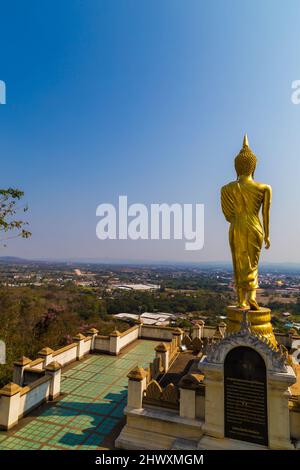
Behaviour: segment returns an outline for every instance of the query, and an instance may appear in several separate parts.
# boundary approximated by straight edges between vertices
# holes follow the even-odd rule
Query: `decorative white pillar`
[[[0,391],[0,429],[8,430],[18,423],[19,415],[20,397],[21,387],[15,383],[11,382],[3,387]]]
[[[196,417],[196,390],[192,389],[180,388],[180,407],[179,412],[180,416],[184,418],[195,419]]]
[[[198,320],[197,323],[200,328],[200,334],[199,338],[202,339],[204,338],[204,332],[205,322],[202,320]]]
[[[199,367],[204,374],[205,396],[205,413],[204,434],[217,438],[224,438],[224,381],[223,364],[219,364],[200,362]]]
[[[169,368],[169,350],[166,344],[164,343],[160,343],[159,345],[155,347],[156,355],[156,357],[160,357],[161,359],[161,364],[164,370],[164,372],[167,372]]]
[[[194,339],[196,338],[201,339],[201,326],[198,324],[194,324],[192,328],[191,338]]]
[[[176,346],[179,347],[180,347],[184,333],[184,331],[183,330],[179,328],[175,328],[172,333],[173,337],[175,337],[176,342]]]
[[[110,343],[109,348],[110,346],[110,351],[109,351],[111,355],[118,355],[120,351],[120,342],[121,334],[118,330],[114,330],[109,336],[110,338]]]
[[[137,367],[130,371],[127,376],[129,380],[128,383],[128,400],[127,404],[128,408],[137,409],[143,409],[143,394],[146,387],[146,379],[147,373],[143,368]]]
[[[179,405],[180,403],[179,413],[181,417],[191,419],[196,419],[197,413],[197,395],[201,389],[203,376],[200,374],[193,372],[194,373],[189,373],[182,377],[179,383],[180,394],[180,398]]]
[[[50,348],[49,347],[45,347],[40,351],[38,353],[38,357],[41,357],[44,361],[44,367],[48,365],[53,360],[53,356],[52,356],[54,351]]]
[[[223,337],[225,336],[226,330],[226,323],[222,321],[218,324],[218,328]]]
[[[76,359],[79,360],[84,356],[84,348],[85,336],[80,333],[79,333],[74,337],[73,338],[74,342],[78,343],[77,344],[77,348]]]
[[[56,361],[54,361],[45,367],[46,375],[51,375],[51,382],[50,387],[49,400],[54,400],[60,394],[61,374],[61,364]]]
[[[91,328],[91,329],[87,331],[87,336],[91,336],[92,340],[91,338],[91,351],[93,351],[95,347],[95,339],[99,332],[96,328]]]
[[[268,375],[268,413],[269,447],[272,449],[290,450],[294,449],[294,445],[291,442],[290,421],[289,400],[291,394],[288,388],[296,382],[296,376],[291,366],[287,366],[287,372],[283,373],[279,372],[270,372]]]
[[[23,385],[24,370],[32,361],[32,360],[24,356],[22,356],[18,361],[14,362],[13,378],[13,382],[21,386]]]

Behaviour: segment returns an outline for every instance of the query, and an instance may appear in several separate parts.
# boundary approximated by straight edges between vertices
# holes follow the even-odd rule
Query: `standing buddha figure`
[[[235,286],[237,294],[239,308],[247,308],[251,310],[259,310],[260,308],[256,299],[256,291],[258,287],[258,264],[263,241],[267,250],[270,246],[269,229],[269,219],[272,191],[269,185],[254,181],[254,174],[256,167],[257,159],[251,150],[249,146],[247,135],[245,135],[242,148],[235,159],[235,168],[237,175],[237,179],[221,188],[221,198],[222,210],[226,220],[230,223],[229,234],[229,241],[232,255]],[[262,208],[262,224],[259,215]]]

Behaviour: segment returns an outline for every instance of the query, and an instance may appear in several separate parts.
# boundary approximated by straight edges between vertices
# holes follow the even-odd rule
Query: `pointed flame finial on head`
[[[247,133],[245,133],[243,141],[243,147],[247,147],[245,146],[249,147],[249,145]]]

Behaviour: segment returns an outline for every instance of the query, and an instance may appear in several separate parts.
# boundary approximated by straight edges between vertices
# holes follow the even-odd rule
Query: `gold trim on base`
[[[267,308],[261,307],[260,310],[247,310],[247,318],[251,326],[250,327],[251,331],[261,336],[266,338],[270,341],[273,346],[278,347],[277,342],[274,334],[273,329],[271,322],[271,310]],[[233,306],[229,306],[227,309],[227,325],[226,332],[227,334],[234,333],[240,331],[245,311],[245,310],[238,307]]]

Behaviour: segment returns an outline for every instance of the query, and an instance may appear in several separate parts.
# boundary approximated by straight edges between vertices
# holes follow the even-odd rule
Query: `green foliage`
[[[30,232],[24,228],[28,223],[15,217],[18,211],[26,212],[28,210],[27,206],[19,207],[17,204],[23,196],[24,192],[17,189],[9,188],[7,189],[0,189],[0,231],[7,233],[12,231],[15,232],[15,236],[0,239],[1,242],[10,238],[18,237],[27,238],[31,236],[31,232]]]
[[[300,315],[300,297],[298,297],[295,302],[290,302],[286,303],[286,302],[275,301],[271,301],[268,303],[268,307],[274,312],[279,312],[281,313],[287,311],[291,313],[293,315]]]
[[[127,312],[139,314],[139,306],[143,306],[142,311],[156,312],[155,311],[174,313],[204,312],[207,314],[216,314],[220,315],[225,312],[225,309],[228,304],[230,297],[227,293],[223,294],[209,290],[202,289],[197,291],[181,292],[171,290],[162,292],[141,292],[135,291],[131,292],[121,291],[115,291],[114,295],[106,298],[107,311],[109,314]]]
[[[163,282],[164,289],[187,290],[197,290],[202,289],[207,290],[209,289],[215,292],[229,292],[230,290],[228,286],[221,285],[215,276],[209,277],[198,273],[196,274],[182,275],[177,278],[166,277]]]
[[[174,326],[181,328],[190,328],[192,325],[192,323],[186,319],[182,318],[177,318]]]
[[[91,327],[97,328],[104,335],[108,334],[116,328],[122,332],[129,327],[127,323],[120,321],[116,321],[111,317],[107,318],[105,302],[100,300],[96,293],[91,293],[72,285],[62,289],[54,286],[44,287],[0,287],[0,339],[5,341],[7,352],[7,365],[0,365],[0,387],[12,379],[13,361],[24,355],[32,359],[36,357],[39,350],[46,346],[53,348],[58,348],[72,342],[73,336],[79,332],[84,334]]]

